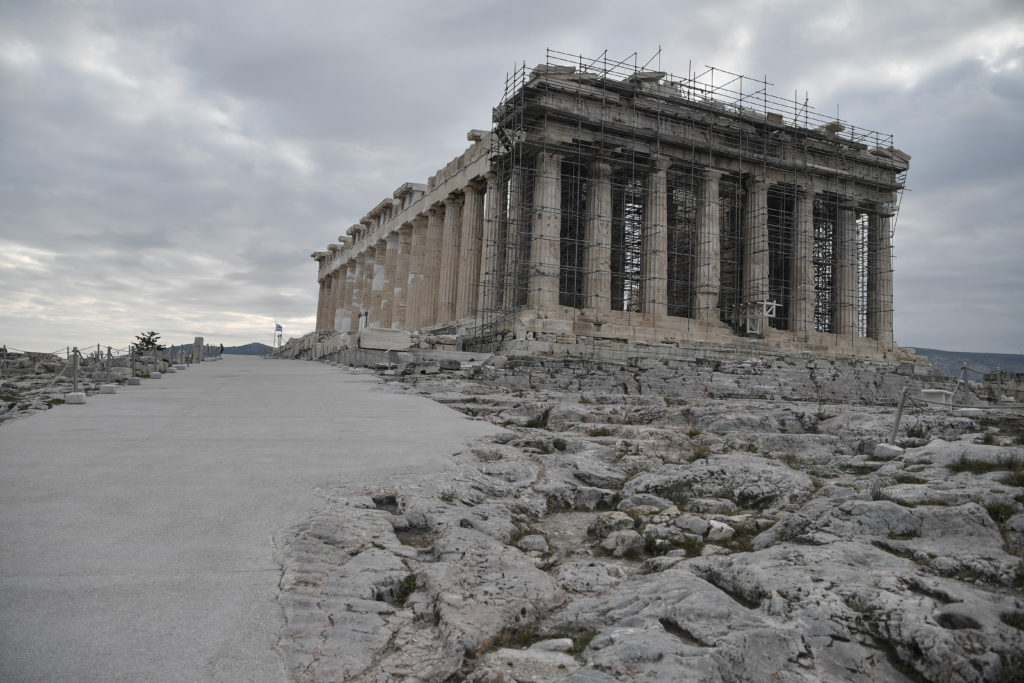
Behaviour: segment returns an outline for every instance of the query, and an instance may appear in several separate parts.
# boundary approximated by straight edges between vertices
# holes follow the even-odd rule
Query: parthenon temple
[[[631,62],[585,58],[549,51],[545,63],[529,69],[523,64],[507,76],[503,98],[493,110],[491,130],[469,131],[469,148],[422,184],[405,182],[324,250],[315,252],[320,287],[316,329],[337,331],[353,347],[366,327],[408,331],[413,344],[441,340],[460,349],[509,353],[621,355],[696,345],[750,348],[877,359],[890,358],[898,349],[893,338],[893,229],[910,157],[893,146],[892,137],[819,114],[803,101],[771,95],[768,83],[707,67],[680,77]]]

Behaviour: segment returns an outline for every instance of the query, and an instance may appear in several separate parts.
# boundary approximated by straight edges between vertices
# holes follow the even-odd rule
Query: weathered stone
[[[595,538],[601,539],[616,531],[633,529],[634,525],[633,519],[623,512],[617,511],[610,511],[597,514],[587,530],[588,535]]]
[[[531,534],[522,537],[516,544],[521,550],[528,551],[539,552],[543,553],[548,551],[548,544],[546,539],[543,535]]]
[[[644,538],[634,530],[619,530],[610,532],[601,542],[601,547],[610,552],[613,556],[618,557],[637,555],[643,551],[644,545]]]

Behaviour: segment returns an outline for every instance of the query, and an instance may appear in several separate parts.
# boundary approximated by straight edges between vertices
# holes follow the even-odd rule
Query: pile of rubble
[[[280,541],[281,603],[287,620],[278,645],[289,673],[298,680],[613,681],[914,680],[1017,681],[1024,663],[1024,418],[1010,411],[970,411],[968,416],[911,407],[904,416],[896,446],[884,443],[895,418],[884,388],[848,363],[816,368],[811,401],[786,385],[778,368],[708,368],[709,377],[674,376],[662,366],[582,367],[527,365],[392,376],[383,390],[417,392],[507,429],[454,456],[452,468],[440,474],[399,478],[384,490],[335,490],[331,503]],[[891,380],[897,389],[914,377]],[[845,381],[846,400],[835,402]]]

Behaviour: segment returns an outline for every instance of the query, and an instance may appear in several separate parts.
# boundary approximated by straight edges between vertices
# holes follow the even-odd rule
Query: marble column
[[[587,192],[583,289],[584,307],[593,310],[599,321],[611,310],[611,277],[612,174],[611,165],[603,161],[590,162]]]
[[[428,210],[426,240],[425,276],[422,307],[423,315],[421,326],[433,326],[439,322],[437,316],[438,306],[444,215],[444,205],[434,205]]]
[[[484,188],[474,181],[462,189],[464,198],[461,219],[461,236],[459,245],[458,274],[456,286],[455,319],[462,319],[472,316],[476,313],[483,234],[484,218]]]
[[[795,224],[792,256],[789,275],[792,294],[788,312],[788,324],[794,338],[800,341],[807,341],[811,332],[815,331],[814,322],[815,294],[814,283],[813,248],[814,220],[813,214],[815,189],[813,183],[808,186],[798,189],[795,201]]]
[[[537,311],[551,311],[557,308],[559,299],[560,236],[561,230],[561,155],[544,151],[538,153],[534,191],[533,232],[531,242],[531,268],[529,278],[529,307]]]
[[[479,272],[478,303],[478,311],[482,312],[494,309],[499,305],[499,289],[501,281],[500,274],[504,272],[504,251],[499,249],[498,234],[499,223],[503,207],[499,206],[500,193],[497,185],[496,174],[489,171],[486,175],[485,218],[483,226],[482,253]]]
[[[835,300],[836,304],[835,333],[851,340],[858,336],[857,248],[857,239],[856,226],[857,214],[854,205],[841,201],[838,211],[835,257]]]
[[[411,330],[415,330],[427,324],[425,313],[425,292],[427,280],[427,231],[428,221],[427,217],[421,215],[412,220],[412,237],[410,261],[410,270],[407,282],[408,292],[406,310],[406,326]]]
[[[648,191],[645,203],[645,213],[641,239],[641,311],[655,320],[664,319],[667,315],[668,245],[667,222],[667,169],[670,161],[666,159],[657,159],[655,169],[648,175]]]
[[[344,299],[344,286],[347,268],[343,263],[332,275],[332,306],[329,315],[329,321],[331,325],[329,329],[340,330],[344,319],[345,309],[346,303]]]
[[[386,277],[387,242],[381,238],[374,245],[374,260],[370,288],[371,294],[368,309],[370,313],[367,321],[368,326],[383,327],[383,316],[386,305],[385,292],[387,284]]]
[[[892,255],[891,224],[895,202],[894,197],[891,203],[880,206],[876,212],[869,215],[868,278],[868,336],[875,339],[887,349],[893,348],[893,278]]]
[[[317,302],[316,325],[317,330],[329,329],[326,326],[326,311],[329,294],[328,290],[329,286],[329,279],[325,276],[319,280],[319,290]]]
[[[456,302],[458,283],[463,199],[461,195],[451,194],[444,201],[444,219],[442,225],[441,247],[437,299],[436,324],[440,324],[455,321]]]
[[[362,327],[366,327],[369,325],[370,313],[373,303],[373,293],[372,289],[376,258],[376,247],[372,245],[365,249],[364,254],[364,262],[361,271],[362,280],[360,294],[361,292],[360,309],[364,314]]]
[[[397,259],[397,264],[394,282],[392,312],[392,329],[404,329],[408,326],[406,313],[408,305],[409,293],[409,279],[411,263],[412,234],[414,229],[411,224],[405,224],[398,230]]]
[[[760,303],[769,300],[769,259],[767,197],[767,184],[762,176],[753,175],[748,178],[745,188],[743,226],[743,286],[742,299],[747,331],[753,334],[763,334],[765,323]]]
[[[526,299],[524,278],[525,264],[521,262],[520,256],[525,253],[525,258],[529,257],[528,244],[519,244],[529,238],[524,227],[530,218],[523,206],[523,192],[525,168],[520,167],[513,170],[508,189],[508,208],[505,223],[506,232],[505,249],[505,264],[504,281],[501,288],[501,301],[499,305],[509,309],[519,306]]]
[[[392,326],[395,304],[395,287],[398,264],[398,232],[392,232],[385,237],[386,247],[384,278],[384,284],[382,296],[382,306],[380,326],[389,330]]]
[[[350,300],[350,332],[354,333],[358,333],[359,329],[359,319],[363,310],[363,288],[366,280],[365,276],[365,272],[367,268],[367,256],[365,252],[356,256],[354,260],[356,265],[352,285],[352,292]]]
[[[706,169],[700,189],[697,205],[697,243],[695,247],[695,262],[693,270],[695,274],[692,314],[696,319],[709,324],[718,321],[719,314],[720,280],[720,213],[719,182],[723,173],[712,169]]]
[[[355,307],[353,303],[353,295],[358,266],[355,259],[349,259],[346,264],[346,272],[341,295],[342,307],[342,320],[335,320],[335,329],[345,332],[350,332],[352,329],[352,322],[355,315]]]

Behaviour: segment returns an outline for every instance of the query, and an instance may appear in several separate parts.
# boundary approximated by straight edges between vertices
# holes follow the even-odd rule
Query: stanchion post
[[[66,395],[65,399],[67,404],[82,404],[86,403],[86,395],[84,391],[79,391],[78,378],[79,362],[80,354],[77,347],[72,350],[73,368],[73,392]]]
[[[111,382],[111,374],[112,356],[111,347],[107,346],[106,365],[106,383],[100,386],[100,394],[117,394],[117,386]]]

